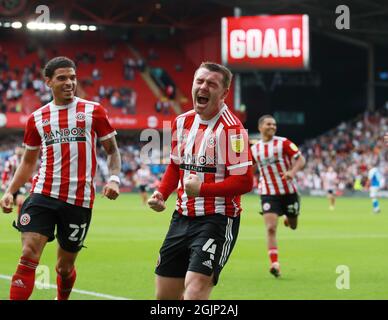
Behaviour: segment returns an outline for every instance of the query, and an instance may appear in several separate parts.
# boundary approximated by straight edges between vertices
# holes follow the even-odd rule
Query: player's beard
[[[75,94],[75,88],[64,88],[61,92],[61,100],[66,104],[67,104],[73,101]]]

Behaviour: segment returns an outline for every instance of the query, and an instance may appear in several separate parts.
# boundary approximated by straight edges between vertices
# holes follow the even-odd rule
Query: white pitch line
[[[105,294],[94,292],[77,289],[73,288],[72,291],[80,294],[93,296],[107,299],[112,300],[133,300],[128,298],[123,297],[119,297]],[[7,275],[4,275],[0,274],[0,279],[11,281],[12,277]],[[35,284],[43,287],[46,285],[42,283],[37,281],[36,280]],[[49,284],[49,288],[52,289],[57,289],[57,286],[55,285]]]

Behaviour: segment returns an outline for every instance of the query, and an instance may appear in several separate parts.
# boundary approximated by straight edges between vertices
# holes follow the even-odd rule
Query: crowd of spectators
[[[367,112],[354,120],[342,123],[335,128],[314,139],[306,141],[300,148],[306,159],[306,167],[297,174],[297,182],[300,190],[323,190],[323,177],[330,166],[336,171],[338,178],[338,193],[340,194],[346,191],[361,190],[365,188],[368,171],[372,166],[378,166],[382,174],[388,178],[388,149],[384,147],[383,136],[388,130],[388,109],[383,109],[372,113]],[[169,145],[158,147],[151,150],[144,148],[149,142],[139,142],[139,137],[133,136],[117,135],[122,161],[122,176],[123,188],[130,190],[136,187],[133,177],[143,162],[149,165],[152,174],[150,178],[151,185],[156,185],[161,178],[169,161]],[[15,146],[21,143],[23,136],[4,135],[0,140],[0,172],[7,158],[12,154]],[[101,185],[105,182],[109,174],[104,153],[101,148],[98,154],[98,163],[97,184]]]
[[[33,62],[25,67],[21,70],[15,66],[10,66],[8,54],[1,49],[0,52],[0,113],[13,112],[24,112],[22,97],[28,89],[30,94],[35,95],[39,98],[41,106],[52,100],[51,90],[46,86],[42,73],[42,68],[49,58],[47,54],[36,47],[33,51],[28,53],[36,52],[39,58],[39,62]],[[94,94],[91,93],[87,99],[94,99],[98,101],[105,98],[107,99],[108,105],[104,104],[107,108],[109,104],[114,108],[121,109],[123,114],[136,114],[137,93],[135,90],[124,85],[118,88],[105,85],[109,82],[109,77],[105,77],[96,63],[98,58],[94,52],[76,52],[74,60],[77,66],[84,64],[91,64],[96,65],[93,69],[90,75],[78,79],[79,83],[85,88],[93,85],[96,80],[100,85],[90,90],[97,90]],[[134,60],[129,58],[124,60],[124,72],[123,79],[130,80],[134,78],[135,71],[144,71],[145,67],[145,63],[143,59]],[[113,61],[116,56],[116,48],[113,46],[107,49],[103,54],[102,59],[107,62]],[[25,57],[27,52],[19,53]],[[57,54],[56,52],[50,52],[53,56]]]
[[[365,189],[366,185],[368,172],[371,167],[377,166],[384,177],[388,177],[388,150],[384,146],[383,136],[385,132],[388,132],[388,110],[384,108],[375,112],[367,112],[352,121],[341,123],[335,128],[314,139],[307,141],[301,146],[301,150],[306,158],[306,166],[304,170],[299,172],[297,176],[298,184],[300,189],[317,189],[319,190],[323,188],[323,176],[327,171],[329,166],[333,167],[338,177],[338,192],[342,193],[347,190],[350,191]]]

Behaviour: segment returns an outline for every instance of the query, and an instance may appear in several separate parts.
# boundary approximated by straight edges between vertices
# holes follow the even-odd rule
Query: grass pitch
[[[270,275],[263,220],[259,213],[259,200],[256,195],[243,196],[243,211],[238,241],[230,258],[220,277],[220,281],[213,291],[211,299],[388,299],[388,200],[381,200],[382,212],[375,216],[372,212],[370,200],[366,198],[338,198],[335,211],[329,211],[327,200],[323,198],[303,197],[301,214],[298,229],[294,231],[284,227],[281,219],[278,229],[279,260],[281,265],[282,277],[277,279]],[[143,206],[138,194],[122,194],[116,202],[97,197],[90,229],[85,244],[88,248],[82,250],[77,261],[77,279],[75,288],[83,291],[71,293],[71,299],[106,299],[110,296],[132,299],[154,299],[154,269],[158,256],[158,252],[168,228],[176,197],[171,196],[166,213],[156,213]],[[0,300],[9,299],[9,277],[14,273],[21,251],[20,234],[10,225],[15,217],[15,213],[8,215],[0,214]],[[47,245],[40,262],[50,269],[50,283],[55,285],[56,242]],[[31,299],[55,299],[56,289],[35,289]],[[337,284],[346,284],[344,270],[349,270],[349,289],[338,289]]]

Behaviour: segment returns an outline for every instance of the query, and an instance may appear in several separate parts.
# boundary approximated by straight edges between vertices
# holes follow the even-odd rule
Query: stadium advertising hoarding
[[[222,63],[235,70],[269,69],[274,70],[300,70],[309,68],[309,20],[308,15],[270,15],[268,16],[223,17],[221,22],[222,32],[222,41],[221,45]]]
[[[172,122],[176,116],[172,115],[157,115],[159,116],[138,115],[134,116],[124,115],[121,116],[113,115],[109,117],[110,124],[116,129],[123,129],[136,130],[149,128],[158,129],[163,129],[163,122],[165,121]],[[26,115],[19,113],[6,113],[0,122],[0,127],[13,128],[24,128],[26,123],[28,119],[28,115]]]

